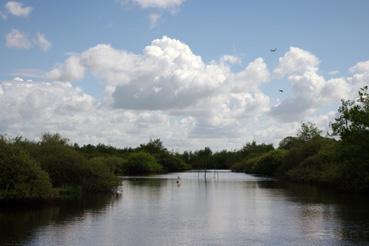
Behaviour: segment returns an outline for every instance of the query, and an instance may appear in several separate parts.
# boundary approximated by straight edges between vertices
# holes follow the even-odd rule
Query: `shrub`
[[[103,163],[108,169],[111,173],[113,173],[117,175],[122,175],[124,166],[127,161],[126,159],[120,157],[114,156],[103,156],[99,157],[95,157],[89,160],[92,161],[99,161]]]
[[[143,152],[135,152],[137,153],[132,153],[128,155],[127,162],[124,164],[123,169],[123,173],[127,175],[139,175],[153,173],[158,173],[162,171],[162,169],[161,165],[157,163],[156,159],[150,154]]]
[[[277,170],[282,164],[283,159],[287,152],[286,150],[279,149],[277,150],[273,150],[264,154],[257,158],[254,158],[254,163],[252,166],[252,172],[255,173],[264,175],[275,176]]]
[[[1,140],[0,141],[0,200],[27,199],[44,199],[52,196],[52,187],[47,173],[42,170],[38,164],[29,157],[29,155],[15,146],[8,144]]]
[[[99,192],[114,191],[118,187],[119,183],[119,178],[116,176],[114,174],[107,164],[101,159],[96,158],[89,161],[88,164],[88,170],[87,174],[84,179],[83,184],[83,190],[90,192]]]
[[[164,172],[173,172],[182,171],[190,169],[190,168],[184,161],[177,157],[169,154],[165,154],[158,157],[157,158],[158,162],[162,167]]]

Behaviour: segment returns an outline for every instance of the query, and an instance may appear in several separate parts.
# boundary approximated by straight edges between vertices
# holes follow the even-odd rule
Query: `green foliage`
[[[342,103],[338,110],[338,115],[334,122],[331,125],[333,135],[337,135],[342,139],[337,152],[339,159],[336,170],[336,178],[345,189],[369,190],[369,110],[369,99],[368,86],[365,86],[358,91],[359,98],[356,100],[342,100]]]
[[[284,159],[286,154],[287,154],[287,151],[282,149],[277,149],[279,150],[273,150],[264,154],[257,158],[253,158],[256,160],[252,166],[252,172],[263,175],[274,176],[275,176],[276,173],[279,167],[282,166],[283,160]]]
[[[240,171],[245,172],[253,172],[253,165],[266,153],[270,152],[274,150],[274,147],[270,144],[257,144],[254,140],[253,142],[245,144],[243,147],[240,151],[236,152],[233,158],[234,160],[234,164],[229,168],[233,171],[240,172]]]
[[[291,179],[300,181],[326,183],[333,184],[336,174],[335,167],[336,169],[336,155],[338,146],[337,142],[331,139],[320,139],[320,142],[314,141],[308,144],[307,148],[311,151],[311,146],[316,145],[315,151],[311,152],[302,160],[286,172],[287,176]]]
[[[278,169],[276,175],[279,176],[285,176],[286,173],[291,169],[296,167],[303,161],[308,157],[313,155],[317,153],[320,149],[325,140],[326,139],[320,138],[314,138],[309,141],[301,143],[299,143],[295,146],[291,147],[284,157],[281,165]]]
[[[108,164],[107,160],[95,158],[96,159],[89,160],[88,170],[86,175],[83,181],[83,189],[89,192],[101,192],[114,191],[118,187],[119,183],[119,177],[115,176],[113,172],[107,164]]]
[[[320,136],[322,132],[315,124],[311,122],[306,122],[308,123],[302,123],[301,127],[298,132],[297,135],[298,139],[299,139],[306,142],[307,141],[309,141],[317,137],[321,137]]]
[[[256,144],[256,142],[254,141],[250,143],[248,143],[242,147],[242,148],[240,151],[242,158],[252,158],[264,153],[268,152],[274,149],[274,148],[272,144]]]
[[[95,162],[95,161],[104,163],[104,164],[110,172],[115,174],[118,175],[122,175],[124,166],[127,161],[125,158],[114,156],[102,156],[98,157],[95,157],[89,160],[91,162]]]
[[[30,158],[28,154],[15,146],[5,142],[4,140],[0,140],[0,200],[14,200],[37,199],[44,199],[52,197],[52,188],[47,173],[43,171],[35,161]]]
[[[357,143],[362,141],[366,143],[368,142],[369,130],[369,99],[368,86],[362,87],[359,92],[359,97],[356,101],[354,100],[342,100],[342,104],[338,110],[339,115],[331,125],[334,135],[339,135],[343,141],[353,142]]]
[[[40,143],[35,153],[31,153],[32,157],[39,162],[43,170],[44,170],[48,173],[52,183],[54,187],[68,186],[73,185],[82,185],[84,177],[88,172],[88,166],[87,159],[72,148],[63,142],[58,141],[54,141],[54,139],[49,139],[45,141],[44,140]]]
[[[59,135],[45,134],[39,143],[34,143],[19,137],[12,140],[7,140],[0,137],[0,200],[25,200],[34,199],[38,200],[75,198],[82,192],[102,192],[113,191],[119,184],[119,180],[114,173],[121,169],[124,161],[119,158],[115,157],[106,158],[102,159],[88,160],[72,146],[68,145],[68,140],[63,138]]]
[[[139,148],[136,150],[146,152],[152,155],[159,155],[164,153],[168,153],[167,149],[163,146],[163,144],[160,139],[152,139],[146,144],[141,144]]]
[[[154,173],[158,173],[162,172],[162,167],[151,154],[144,152],[135,152],[137,153],[133,153],[129,154],[127,160],[124,165],[122,169],[123,169],[123,173],[127,175],[141,175]]]
[[[205,147],[204,149],[196,151],[195,152],[191,154],[190,161],[192,168],[197,169],[207,169],[212,168],[211,163],[212,152],[210,148],[209,147]]]
[[[282,161],[288,151],[281,149],[277,150],[272,150],[263,154],[249,158],[239,162],[232,166],[232,171],[241,171],[249,173],[253,173],[263,175],[271,176],[275,176],[278,168],[282,165]]]
[[[162,154],[157,157],[158,163],[161,165],[164,172],[173,172],[184,171],[190,169],[190,166],[187,164],[181,159],[180,158],[173,155],[166,154]]]
[[[232,170],[280,177],[298,181],[326,184],[341,189],[352,191],[369,191],[369,99],[368,86],[359,90],[359,98],[356,100],[342,100],[342,104],[339,108],[337,117],[331,125],[333,135],[341,137],[340,141],[322,137],[321,132],[313,123],[303,123],[300,129],[295,137],[291,136],[284,138],[279,144],[279,149],[274,151],[262,154],[256,154],[255,147],[251,144],[246,145],[246,150],[250,149],[252,154],[249,154],[239,162],[232,166]]]
[[[180,154],[171,153],[163,145],[160,139],[150,140],[147,144],[143,144],[136,148],[117,149],[111,146],[100,144],[96,146],[86,145],[81,147],[77,144],[69,145],[69,141],[58,134],[44,134],[40,142],[36,143],[27,140],[20,137],[10,140],[0,136],[0,200],[37,199],[45,199],[61,197],[73,197],[81,192],[109,192],[115,190],[119,183],[119,179],[115,175],[141,175],[155,173],[181,171],[191,168],[197,169],[230,168],[234,171],[239,171],[290,179],[305,182],[324,183],[342,189],[353,191],[369,191],[369,99],[368,86],[359,90],[359,98],[355,100],[342,100],[342,104],[338,110],[338,116],[331,125],[333,135],[340,136],[340,141],[321,136],[321,131],[312,123],[303,123],[296,136],[288,136],[279,143],[279,148],[275,149],[271,144],[258,144],[254,141],[243,146],[240,150],[213,152],[207,147],[197,151]]]
[[[279,142],[279,147],[280,149],[284,149],[288,150],[295,146],[303,143],[303,141],[297,137],[287,136],[289,137],[286,137]]]
[[[136,150],[136,151],[140,151],[148,153],[155,157],[156,161],[161,165],[161,170],[164,172],[172,172],[183,171],[189,169],[190,169],[189,165],[185,163],[182,159],[171,153],[165,148],[161,140],[159,139],[152,139],[146,144],[141,144]]]
[[[238,161],[240,160],[240,156],[239,152],[235,151],[231,151],[223,150],[224,151],[217,152],[212,155],[211,162],[211,166],[215,169],[230,169],[232,165],[233,165]]]

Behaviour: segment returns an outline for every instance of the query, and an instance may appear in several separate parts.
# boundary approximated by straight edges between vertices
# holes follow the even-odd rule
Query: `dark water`
[[[77,202],[40,207],[16,208],[0,208],[0,245],[132,245],[136,246],[153,245],[165,246],[182,245],[369,245],[369,200],[363,195],[358,196],[343,194],[305,185],[288,184],[271,180],[238,173],[220,172],[218,180],[210,173],[206,182],[196,173],[184,173],[138,178],[128,178],[123,181],[122,196],[106,196],[96,195]],[[176,184],[177,175],[181,177],[180,186]]]

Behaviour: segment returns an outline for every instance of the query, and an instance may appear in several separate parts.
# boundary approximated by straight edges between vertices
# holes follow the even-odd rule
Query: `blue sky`
[[[147,74],[124,74],[126,76],[133,76],[128,82],[114,81],[106,76],[113,71],[103,71],[95,66],[88,65],[84,57],[77,57],[83,68],[83,76],[75,76],[67,82],[61,74],[71,72],[58,67],[74,54],[81,54],[100,44],[110,44],[112,49],[143,56],[143,49],[157,39],[170,46],[175,44],[161,39],[166,36],[189,47],[193,55],[200,56],[204,64],[220,63],[220,59],[225,55],[237,57],[240,61],[226,65],[232,72],[227,82],[256,59],[261,58],[267,67],[268,76],[255,87],[242,87],[255,99],[258,92],[269,98],[269,105],[265,111],[260,110],[260,117],[273,117],[273,107],[281,105],[279,111],[288,112],[288,107],[299,96],[299,78],[289,78],[290,75],[303,75],[307,71],[323,77],[318,94],[305,95],[307,102],[302,107],[304,112],[294,109],[289,112],[297,114],[284,126],[294,130],[299,123],[308,120],[327,123],[339,102],[337,92],[327,92],[324,83],[335,88],[345,87],[348,92],[341,92],[340,97],[351,96],[358,86],[367,83],[362,81],[350,82],[354,76],[350,68],[369,59],[369,34],[368,30],[369,18],[369,2],[363,0],[343,1],[222,1],[168,0],[46,1],[29,1],[1,1],[0,12],[0,34],[2,41],[0,48],[0,81],[7,82],[12,81],[14,77],[19,77],[23,80],[32,79],[33,85],[43,83],[70,83],[72,88],[80,90],[94,100],[94,108],[104,104],[105,110],[123,110],[123,114],[131,113],[142,114],[161,114],[168,118],[169,131],[176,131],[180,121],[190,121],[184,136],[171,138],[165,135],[166,130],[161,128],[162,134],[149,133],[136,138],[131,142],[110,137],[92,137],[91,131],[82,137],[78,137],[78,129],[67,131],[56,126],[49,128],[42,126],[51,125],[47,121],[39,123],[37,131],[26,130],[22,122],[25,118],[17,118],[21,126],[15,128],[9,127],[11,119],[0,119],[0,132],[7,132],[11,135],[24,134],[32,138],[44,131],[61,131],[73,140],[82,142],[93,141],[100,141],[118,145],[129,145],[144,141],[152,137],[160,137],[173,148],[184,148],[193,146],[193,140],[200,144],[209,145],[215,143],[210,138],[216,138],[217,133],[223,136],[223,144],[214,144],[214,148],[236,147],[248,140],[253,139],[277,143],[283,132],[288,134],[292,131],[282,131],[271,138],[267,138],[268,133],[253,134],[252,127],[243,126],[245,115],[229,117],[231,122],[219,123],[214,114],[207,119],[200,119],[193,113],[183,113],[184,108],[192,110],[200,104],[180,105],[180,114],[173,108],[169,109],[157,107],[154,111],[149,107],[145,108],[142,103],[151,100],[158,101],[150,95],[139,99],[142,108],[130,108],[126,101],[118,99],[118,91],[132,91],[153,85],[145,83],[127,88],[128,84],[132,85],[133,78],[152,76]],[[273,71],[283,65],[280,59],[289,54],[294,58],[302,56],[302,63],[306,63],[305,57],[310,65],[302,70],[294,66],[295,71],[286,69],[278,75]],[[15,30],[24,36],[27,47],[9,42],[6,36]],[[229,95],[234,82],[226,83],[205,96],[223,93]],[[238,128],[246,128],[241,131],[247,135],[239,139],[233,137]],[[307,101],[314,97],[328,97],[319,103]],[[206,132],[214,129],[211,136],[203,137],[195,132]],[[53,68],[58,68],[58,76],[46,76]],[[48,45],[36,40],[38,34],[47,40]],[[334,86],[335,81],[327,82],[338,77],[346,82],[339,81],[339,86]],[[361,68],[354,71],[364,76],[368,73]],[[315,64],[309,55],[316,57],[321,63]],[[156,16],[158,22],[150,21],[150,16]],[[279,124],[270,119],[270,127]],[[279,87],[285,89],[284,95],[278,92]],[[274,54],[270,52],[270,48],[278,48]],[[310,75],[309,83],[316,84]],[[191,92],[186,92],[186,98],[191,97]],[[300,49],[291,51],[290,47],[297,47]],[[249,97],[244,94],[242,101]],[[168,84],[162,82],[163,89]],[[106,88],[112,88],[109,94]],[[291,65],[293,60],[285,63]],[[144,62],[146,57],[140,57]],[[113,74],[119,77],[123,74]]]
[[[36,50],[19,51],[0,46],[2,56],[0,73],[3,80],[15,69],[31,67],[48,70],[51,64],[65,60],[65,52],[80,51],[100,43],[108,43],[117,48],[137,52],[153,40],[164,35],[178,39],[189,45],[195,53],[200,55],[206,60],[216,59],[225,54],[243,55],[246,61],[261,56],[268,58],[273,62],[273,58],[269,53],[269,48],[278,47],[280,51],[285,51],[290,46],[297,46],[317,54],[322,61],[322,71],[343,70],[360,60],[366,59],[369,52],[369,33],[367,29],[369,22],[369,1],[363,1],[265,1],[199,1],[189,0],[183,3],[175,14],[160,10],[142,9],[135,6],[123,6],[118,0],[104,1],[79,1],[71,3],[67,1],[27,1],[23,3],[33,7],[32,13],[26,18],[10,16],[0,22],[0,33],[3,38],[11,29],[16,28],[30,33],[43,32],[52,43],[52,47],[46,54]],[[161,12],[163,16],[156,28],[151,29],[146,16],[152,12]]]

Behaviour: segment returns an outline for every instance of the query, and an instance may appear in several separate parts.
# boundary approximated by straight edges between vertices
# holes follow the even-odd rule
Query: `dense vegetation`
[[[57,134],[44,134],[38,143],[21,138],[9,139],[0,136],[0,201],[19,200],[40,200],[73,198],[83,193],[98,192],[110,192],[115,191],[119,184],[119,175],[139,175],[186,170],[190,168],[184,161],[164,148],[160,140],[153,140],[134,149],[120,149],[100,144],[96,146],[86,145],[81,147],[76,144],[70,146],[69,141]]]
[[[39,142],[34,142],[20,137],[13,139],[8,139],[0,136],[0,200],[39,200],[72,197],[83,192],[110,192],[115,190],[119,184],[119,175],[141,175],[157,173],[182,171],[190,169],[230,169],[234,171],[258,174],[299,181],[325,184],[341,189],[352,191],[369,191],[369,99],[368,88],[364,87],[359,92],[359,98],[355,100],[342,100],[342,104],[339,108],[337,118],[331,124],[331,133],[327,136],[322,136],[322,132],[312,123],[303,123],[296,136],[285,137],[276,149],[272,144],[258,144],[254,142],[248,143],[239,150],[229,151],[225,150],[214,153],[208,147],[194,152],[174,153],[167,150],[158,138],[136,148],[130,148],[120,149],[101,144],[80,146],[76,144],[72,145],[64,138],[57,134],[44,134]]]
[[[269,151],[265,151],[257,155],[249,155],[238,162],[231,166],[232,170],[284,178],[292,180],[324,184],[341,189],[351,191],[369,191],[369,99],[368,88],[364,87],[359,92],[359,98],[356,100],[342,100],[342,104],[338,110],[338,116],[331,125],[331,132],[328,137],[323,137],[320,130],[313,123],[303,123],[296,136],[288,136],[281,141],[278,148]]]

